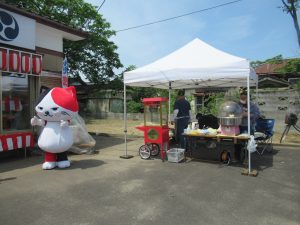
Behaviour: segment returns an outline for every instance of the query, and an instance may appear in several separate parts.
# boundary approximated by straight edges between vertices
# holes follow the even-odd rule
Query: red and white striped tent
[[[10,134],[0,135],[0,152],[5,151],[14,150],[14,149],[30,147],[30,148],[34,146],[34,142],[32,133],[30,132],[18,132],[16,133]]]

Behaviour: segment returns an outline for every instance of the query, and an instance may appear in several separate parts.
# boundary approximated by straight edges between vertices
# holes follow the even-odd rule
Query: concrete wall
[[[98,114],[101,112],[107,112],[122,113],[123,111],[123,99],[117,99],[103,98],[101,99],[88,99],[86,105],[86,111],[87,111],[93,114]]]
[[[122,113],[103,112],[102,112],[97,112],[99,113],[86,113],[83,115],[81,116],[86,116],[101,119],[112,119],[123,120],[124,118],[124,114]],[[138,120],[143,121],[144,119],[144,114],[142,113],[127,113],[127,119],[130,120]]]
[[[287,112],[289,110],[297,111],[298,115],[300,111],[300,91],[298,91],[291,89],[282,90],[278,89],[274,90],[259,90],[258,95],[257,104],[262,114],[267,118],[271,118],[275,119],[275,132],[282,132],[285,127],[284,119]],[[292,133],[299,133],[293,128],[289,131]],[[299,124],[300,120],[298,123]]]
[[[258,95],[257,104],[260,109],[262,115],[263,115],[267,118],[275,119],[275,131],[280,133],[284,131],[285,125],[284,121],[287,111],[291,109],[295,110],[300,114],[300,92],[292,89],[272,89],[268,90],[259,90]],[[117,98],[105,98],[101,99],[88,99],[85,110],[82,113],[82,115],[90,116],[95,118],[110,119],[123,119],[123,99]],[[128,113],[128,119],[135,120],[143,120],[145,115],[137,113]],[[299,133],[293,128],[289,131],[292,133]],[[300,122],[300,117],[299,119],[298,125]],[[254,102],[256,101],[254,98]],[[255,95],[252,96],[255,97]]]

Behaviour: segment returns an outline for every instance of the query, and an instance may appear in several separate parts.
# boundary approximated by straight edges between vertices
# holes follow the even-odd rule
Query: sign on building
[[[0,43],[2,43],[14,46],[35,50],[36,35],[36,31],[35,20],[20,15],[0,8],[0,27],[3,29],[0,29]]]

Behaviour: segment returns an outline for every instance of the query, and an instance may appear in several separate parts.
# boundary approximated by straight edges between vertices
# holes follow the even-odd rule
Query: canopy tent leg
[[[126,93],[126,86],[124,81],[124,134],[125,150],[125,154],[121,156],[120,157],[120,158],[125,159],[129,159],[133,157],[132,155],[128,155],[127,152],[127,107],[126,98],[127,100]]]
[[[247,109],[248,117],[248,137],[250,137],[250,79],[248,75],[247,78],[247,107],[248,111]],[[248,175],[252,174],[251,173],[251,153],[248,148]]]
[[[248,171],[245,167],[245,169],[242,169],[241,174],[243,175],[254,176],[256,177],[258,173],[256,170],[251,171],[251,153],[249,147],[249,143],[250,139],[248,141],[247,147],[248,153]],[[248,118],[247,123],[248,121],[248,133],[249,139],[250,137],[250,118],[250,85],[250,79],[248,75],[247,80],[247,105],[248,111],[247,109]]]
[[[172,90],[171,84],[171,80],[169,83],[169,96],[168,109],[168,113],[169,111],[168,116],[168,121],[170,124],[171,118],[171,88]]]

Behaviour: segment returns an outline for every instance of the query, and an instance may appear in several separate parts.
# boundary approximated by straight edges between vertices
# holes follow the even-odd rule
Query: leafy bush
[[[139,113],[143,111],[143,104],[140,102],[131,101],[127,103],[127,112],[130,113]]]

